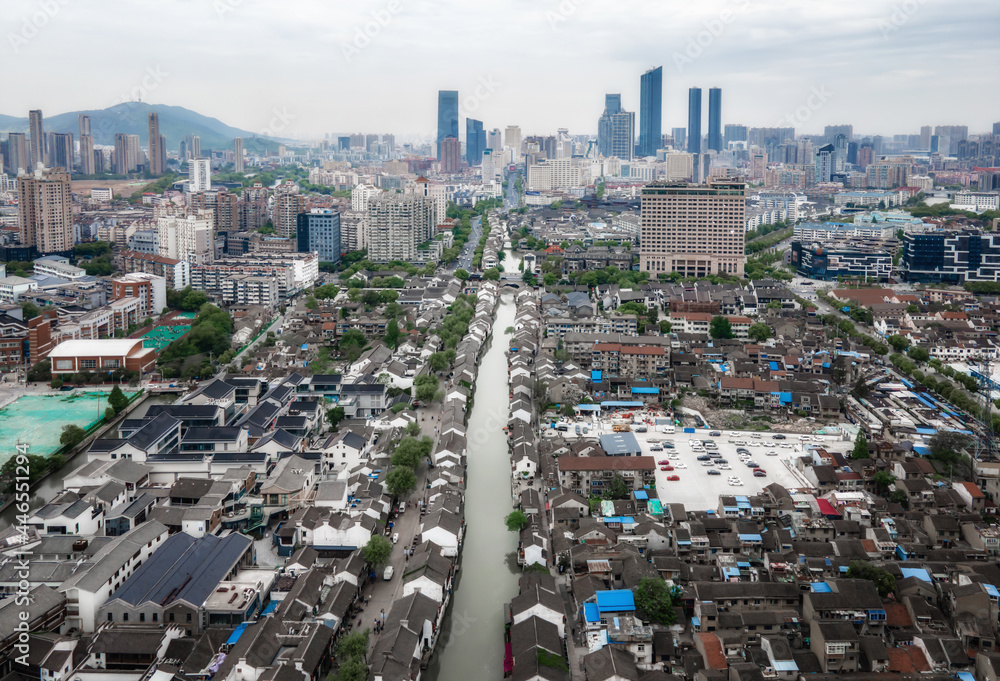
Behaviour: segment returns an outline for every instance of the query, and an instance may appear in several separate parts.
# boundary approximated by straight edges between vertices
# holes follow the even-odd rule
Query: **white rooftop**
[[[82,339],[75,339],[62,342],[51,351],[49,358],[87,356],[126,356],[138,345],[141,349],[143,343],[142,339],[102,339],[98,340]]]

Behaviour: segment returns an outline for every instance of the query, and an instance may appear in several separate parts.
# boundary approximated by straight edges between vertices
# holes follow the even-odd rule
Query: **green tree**
[[[961,433],[950,431],[939,431],[933,435],[928,443],[929,447],[934,458],[947,465],[953,465],[961,459],[961,451],[970,446],[972,442],[971,438]]]
[[[930,358],[929,351],[925,348],[918,347],[914,347],[909,350],[908,354],[914,361],[921,362],[927,362]]]
[[[362,553],[365,560],[369,564],[376,567],[383,565],[388,561],[392,551],[392,543],[385,537],[380,534],[374,534],[362,549]]]
[[[906,337],[899,335],[892,335],[887,340],[890,346],[898,353],[904,352],[909,345],[909,341]]]
[[[886,570],[878,567],[866,561],[851,561],[847,573],[848,579],[861,579],[872,581],[876,586],[881,597],[885,598],[895,591],[896,584],[894,576]]]
[[[672,329],[672,325],[670,321],[664,320],[659,321],[659,329],[661,334],[669,334]]]
[[[767,324],[761,323],[757,323],[750,326],[748,333],[750,338],[758,342],[762,342],[768,339],[771,335],[771,329]]]
[[[411,469],[406,467],[396,467],[387,475],[386,480],[387,489],[390,495],[397,498],[406,498],[415,490],[417,481],[415,472]]]
[[[400,332],[398,324],[395,319],[390,319],[386,327],[386,332],[384,338],[386,345],[395,349],[399,343],[400,337]]]
[[[53,389],[60,389],[63,385],[63,381],[59,378],[53,378],[50,383],[50,387]]]
[[[571,417],[575,416],[575,412],[574,405],[568,403],[564,404],[560,411],[562,415],[567,417]]]
[[[519,532],[529,524],[529,520],[524,512],[520,510],[515,510],[506,516],[505,523],[508,530],[514,532]]]
[[[336,430],[340,421],[345,417],[345,408],[338,406],[331,409],[327,410],[326,416],[332,430]]]
[[[108,398],[108,402],[116,414],[120,413],[128,406],[128,399],[123,392],[120,387],[116,385],[113,389]]]
[[[465,268],[460,268],[455,271],[454,276],[462,281],[466,281],[470,278],[470,274]]]
[[[899,504],[905,509],[908,507],[909,501],[907,494],[904,490],[896,490],[892,491],[888,498],[888,502]]]
[[[888,489],[896,479],[893,475],[885,471],[878,471],[873,475],[872,480],[873,483],[876,487],[880,494],[884,496]]]
[[[403,438],[397,447],[391,457],[391,462],[393,466],[404,466],[414,469],[418,467],[423,459],[429,457],[433,446],[433,440],[427,436],[419,439],[409,436]]]
[[[70,424],[63,427],[60,437],[60,444],[69,448],[75,447],[86,438],[86,431],[80,427],[75,425]]]
[[[732,329],[730,321],[726,317],[720,316],[716,316],[711,320],[710,327],[710,334],[713,339],[732,339],[735,335]]]
[[[501,274],[498,268],[493,267],[486,270],[483,274],[483,279],[489,281],[497,281],[501,278]]]
[[[105,410],[104,417],[105,421],[110,421],[115,418],[116,414],[114,408],[109,406]]]
[[[622,475],[616,473],[609,485],[605,489],[603,496],[608,500],[620,500],[629,498],[630,494],[630,490]]]
[[[332,283],[330,284],[325,284],[316,288],[312,294],[318,299],[332,299],[336,297],[341,289]]]
[[[445,354],[446,353],[438,351],[430,355],[428,359],[428,363],[431,369],[436,372],[444,371],[448,368],[449,363]]]
[[[674,624],[676,618],[675,605],[680,601],[682,594],[679,587],[669,588],[663,579],[656,577],[643,577],[633,591],[637,615],[644,621],[667,626]]]
[[[865,459],[869,458],[868,443],[865,434],[863,430],[859,430],[851,455],[852,459]]]
[[[31,301],[25,301],[21,306],[23,319],[26,321],[35,318],[41,314],[40,308]]]
[[[366,629],[361,631],[356,631],[348,635],[341,638],[336,645],[336,652],[338,657],[342,659],[349,658],[355,658],[363,660],[367,660],[367,655],[370,630]]]
[[[306,297],[305,305],[306,309],[311,310],[316,310],[319,306],[318,302],[314,296],[310,295]]]
[[[47,471],[49,467],[49,460],[45,456],[32,454],[27,454],[28,476],[29,485],[33,484],[39,480]],[[0,468],[0,476],[3,480],[9,481],[12,485],[17,477],[23,477],[23,469],[18,471],[18,456],[12,456]]]
[[[367,681],[369,677],[369,667],[363,660],[355,657],[345,659],[341,662],[337,670],[336,674],[331,677],[334,681]]]

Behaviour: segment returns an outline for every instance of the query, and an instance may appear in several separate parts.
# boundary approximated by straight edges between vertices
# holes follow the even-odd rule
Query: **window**
[[[107,612],[107,619],[109,622],[113,622],[114,620],[113,613],[109,612],[108,614]]]
[[[175,614],[171,612],[168,618],[170,623],[175,621]]]
[[[141,622],[145,622],[145,613],[139,613],[139,621]]]
[[[97,359],[80,359],[80,369],[93,369],[97,368]]]
[[[192,617],[191,613],[187,613],[186,620],[187,622],[191,622],[192,621]]]
[[[123,612],[123,622],[127,622],[129,619],[129,615],[126,611],[124,614]]]
[[[106,368],[116,368],[120,367],[121,363],[120,359],[106,359],[102,365]]]

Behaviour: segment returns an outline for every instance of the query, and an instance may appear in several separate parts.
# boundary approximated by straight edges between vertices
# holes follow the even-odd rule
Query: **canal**
[[[426,673],[431,681],[501,680],[503,676],[504,641],[504,604],[517,595],[520,570],[516,562],[517,535],[506,530],[504,518],[512,509],[509,454],[504,429],[509,417],[509,392],[505,329],[514,324],[515,306],[512,293],[501,297],[489,349],[480,359],[473,406],[468,425],[468,456],[465,515],[467,526],[452,602],[444,621],[436,652]],[[503,262],[506,270],[516,272],[519,261],[509,251]]]

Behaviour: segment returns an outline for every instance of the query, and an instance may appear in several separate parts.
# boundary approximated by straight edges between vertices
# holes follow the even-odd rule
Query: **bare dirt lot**
[[[128,198],[148,184],[148,181],[142,180],[75,180],[71,182],[71,190],[81,196],[89,197],[91,189],[96,188],[112,188],[115,198]]]

